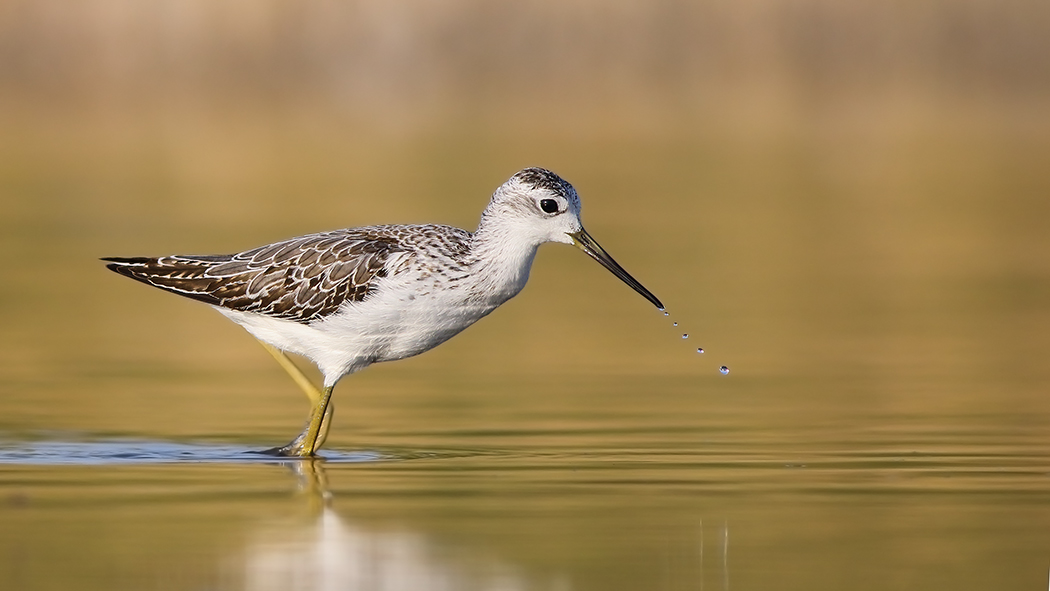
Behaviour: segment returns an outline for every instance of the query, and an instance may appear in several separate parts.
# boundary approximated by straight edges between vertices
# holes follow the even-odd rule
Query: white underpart
[[[580,230],[578,202],[569,204],[569,211],[554,217],[537,216],[533,209],[535,197],[514,186],[504,185],[493,197],[472,240],[467,277],[451,282],[447,276],[426,272],[426,267],[408,261],[405,268],[395,272],[402,260],[388,263],[388,277],[379,280],[377,291],[361,302],[347,302],[334,314],[310,324],[217,307],[221,313],[242,326],[257,338],[282,350],[305,356],[316,364],[323,374],[326,386],[333,386],[341,378],[376,362],[396,360],[419,354],[439,345],[486,315],[521,291],[528,279],[538,245],[551,241],[572,243],[568,233]]]

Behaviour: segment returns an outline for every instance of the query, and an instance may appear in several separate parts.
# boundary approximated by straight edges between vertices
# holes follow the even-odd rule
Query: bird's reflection
[[[259,524],[249,536],[242,559],[244,588],[250,591],[310,591],[321,590],[364,591],[448,591],[493,590],[507,591],[544,590],[560,591],[572,589],[571,578],[564,575],[540,576],[483,549],[450,547],[436,536],[402,528],[386,528],[352,520],[336,512],[323,459],[291,460],[280,464],[297,479],[297,493],[303,502],[294,506],[307,510],[296,517],[268,520]],[[706,531],[703,519],[688,538],[672,541],[663,550],[667,559],[661,572],[653,572],[653,577],[674,582],[674,588],[729,590],[729,523],[722,518]],[[705,539],[714,543],[705,548]]]
[[[433,540],[422,534],[401,530],[378,530],[356,525],[337,514],[333,507],[323,460],[296,460],[284,464],[297,476],[299,493],[304,497],[309,511],[305,518],[272,521],[261,525],[248,542],[244,558],[245,588],[251,591],[348,590],[392,591],[409,590],[483,590],[568,589],[567,585],[548,580],[540,583],[526,578],[518,568],[494,558],[465,560],[461,555],[445,551]]]

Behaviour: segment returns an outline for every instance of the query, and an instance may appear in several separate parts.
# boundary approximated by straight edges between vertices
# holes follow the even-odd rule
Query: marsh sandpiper
[[[574,187],[551,171],[531,167],[515,174],[494,192],[474,233],[444,225],[380,225],[310,234],[230,255],[105,258],[111,270],[149,285],[209,304],[258,338],[314,403],[305,429],[290,444],[268,451],[281,456],[313,456],[328,434],[334,408],[329,399],[338,380],[377,362],[397,360],[420,354],[446,341],[520,292],[526,283],[537,249],[544,242],[558,242],[576,245],[660,309],[662,303],[612,259],[584,229],[580,220],[580,202]],[[299,354],[316,364],[323,375],[323,386],[318,390],[285,353]]]

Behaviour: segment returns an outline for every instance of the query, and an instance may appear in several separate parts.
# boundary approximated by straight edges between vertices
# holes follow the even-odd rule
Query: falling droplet
[[[697,348],[697,352],[698,354],[702,354],[704,353],[704,349],[702,348]]]
[[[685,333],[682,335],[682,339],[686,339],[690,336],[686,333]]]
[[[673,322],[673,326],[676,327],[678,326],[678,322]]]
[[[726,366],[721,366],[719,369],[720,373],[724,375],[728,375],[730,373],[730,369]]]
[[[666,316],[664,317],[669,316],[669,312],[664,311],[664,316]]]

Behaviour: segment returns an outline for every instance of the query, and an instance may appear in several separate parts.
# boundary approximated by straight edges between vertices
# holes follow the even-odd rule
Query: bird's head
[[[605,252],[583,227],[580,217],[581,202],[573,186],[553,172],[542,168],[527,168],[518,172],[495,191],[483,215],[482,226],[487,222],[497,224],[507,233],[536,245],[548,242],[560,242],[574,245],[593,258],[659,308],[664,308],[659,300],[631,276]]]

